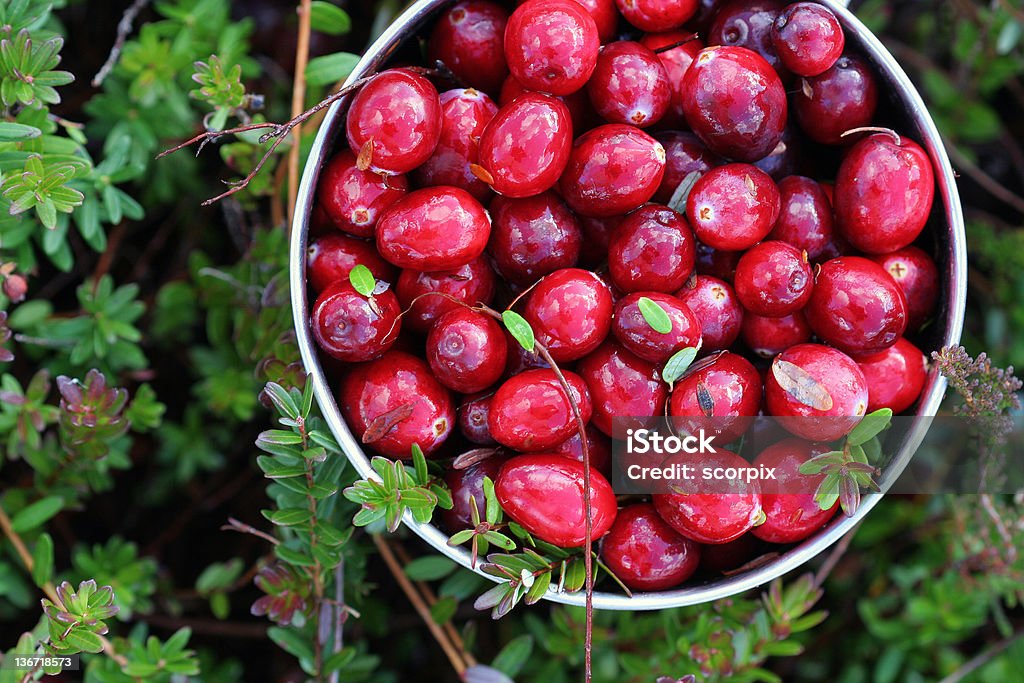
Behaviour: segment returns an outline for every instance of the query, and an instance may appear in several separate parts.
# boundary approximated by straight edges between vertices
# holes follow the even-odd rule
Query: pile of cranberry
[[[471,526],[470,498],[483,505],[483,476],[491,477],[505,513],[537,538],[568,549],[584,545],[583,435],[594,467],[590,489],[593,536],[607,565],[632,589],[659,590],[681,584],[699,568],[727,569],[756,543],[795,543],[822,527],[836,511],[820,509],[811,495],[820,476],[800,475],[799,467],[875,409],[910,410],[926,381],[926,357],[905,335],[916,335],[935,313],[940,278],[933,259],[917,245],[934,201],[931,160],[914,140],[874,125],[879,85],[866,59],[844,50],[844,31],[835,16],[819,3],[767,0],[529,0],[512,8],[490,0],[462,0],[442,11],[425,42],[429,65],[443,69],[391,68],[372,77],[352,96],[345,120],[346,145],[321,169],[307,277],[316,297],[309,324],[337,382],[337,402],[352,432],[374,453],[408,459],[415,444],[441,464],[476,448],[473,465],[446,473],[456,504],[443,518],[450,532]],[[667,415],[680,419],[764,415],[807,418],[788,423],[791,436],[755,455],[754,463],[775,467],[778,479],[728,495],[672,492],[619,502],[608,482],[613,417]],[[567,385],[494,314],[511,306],[564,375]],[[673,355],[697,347],[703,359],[669,385],[660,374]],[[743,457],[719,448],[710,465],[747,466]],[[800,477],[811,483],[806,494],[773,492]],[[373,277],[357,287],[354,266]],[[579,433],[573,401],[587,426]]]

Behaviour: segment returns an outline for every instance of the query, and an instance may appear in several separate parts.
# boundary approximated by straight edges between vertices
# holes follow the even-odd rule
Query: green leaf
[[[531,635],[527,634],[513,639],[506,644],[491,663],[492,667],[514,679],[519,673],[533,652],[534,640]]]
[[[672,321],[663,307],[648,297],[640,297],[637,303],[639,309],[645,320],[652,329],[661,334],[669,334],[673,330]]]
[[[35,502],[15,514],[11,520],[11,528],[18,533],[22,533],[38,527],[60,512],[63,506],[63,499],[58,496],[50,496]]]
[[[274,546],[277,557],[286,562],[293,565],[310,567],[315,566],[314,560],[309,556],[282,545]]]
[[[349,279],[351,284],[355,290],[365,297],[371,296],[376,286],[376,281],[369,268],[362,264],[358,264],[352,268],[349,274]]]
[[[888,408],[882,408],[865,416],[849,434],[846,442],[852,446],[859,446],[867,442],[875,437],[888,427],[891,422],[893,411]]]
[[[413,443],[411,449],[413,463],[416,477],[416,483],[423,485],[429,481],[429,473],[424,453],[417,443]]]
[[[694,186],[703,174],[699,171],[693,171],[686,176],[675,189],[667,205],[668,207],[681,214],[685,214],[686,204],[689,196]]]
[[[54,559],[54,545],[50,534],[42,533],[37,541],[32,553],[33,561],[32,576],[33,580],[37,586],[42,587],[47,583],[51,581],[53,577]]]
[[[457,611],[458,605],[458,601],[451,597],[445,597],[439,599],[430,609],[430,613],[433,620],[436,624],[442,625],[450,621]]]
[[[343,80],[352,72],[359,60],[360,56],[345,52],[340,52],[313,58],[309,61],[306,70],[306,80],[308,85],[316,87],[332,84]]]
[[[413,559],[405,568],[405,573],[411,579],[421,581],[429,581],[441,579],[449,575],[457,568],[456,564],[446,557],[433,555]]]
[[[91,653],[100,653],[103,649],[103,645],[100,637],[96,634],[83,628],[74,628],[63,639],[67,644],[80,651]]]
[[[41,130],[32,126],[6,121],[0,122],[0,142],[5,142],[22,140],[35,138],[41,135]]]
[[[662,379],[672,388],[675,382],[683,375],[693,362],[699,350],[697,347],[689,347],[676,352],[666,363],[662,372]]]
[[[800,474],[809,475],[815,475],[820,473],[831,465],[836,465],[842,463],[845,454],[841,451],[831,451],[812,458],[801,464],[798,470]]]
[[[487,542],[492,544],[507,551],[514,550],[516,546],[515,542],[507,536],[497,531],[490,530],[484,533],[483,537]]]
[[[304,508],[290,508],[286,509],[271,511],[262,510],[263,516],[276,525],[281,526],[297,526],[305,524],[311,519],[312,515],[311,510]]]
[[[314,0],[311,4],[311,26],[313,30],[333,35],[341,35],[347,33],[351,30],[351,19],[345,11],[333,4],[320,0]]]
[[[323,673],[331,673],[342,669],[351,664],[358,654],[356,648],[352,647],[345,647],[332,655],[326,659],[323,665]]]
[[[272,627],[267,630],[267,634],[273,642],[289,653],[298,658],[312,659],[314,655],[311,642],[299,630],[292,628],[276,627]]]
[[[513,337],[521,344],[524,349],[531,352],[535,351],[535,337],[534,332],[528,321],[519,314],[511,310],[507,310],[502,313],[502,319],[505,326]]]

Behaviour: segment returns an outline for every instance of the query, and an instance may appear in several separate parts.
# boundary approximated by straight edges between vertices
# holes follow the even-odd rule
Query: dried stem
[[[228,523],[220,527],[221,530],[238,532],[253,535],[263,539],[275,545],[281,543],[278,539],[264,532],[238,520],[232,517],[228,517]]]
[[[958,683],[969,675],[983,666],[1010,647],[1024,636],[1024,632],[1018,632],[994,644],[977,655],[951,674],[942,679],[939,683]]]
[[[99,87],[115,66],[119,58],[127,37],[131,34],[134,20],[142,9],[148,4],[149,0],[135,0],[124,12],[118,24],[115,42],[104,64],[91,81],[92,87]]]
[[[813,578],[813,583],[816,588],[820,588],[828,577],[838,564],[849,548],[856,534],[860,527],[859,523],[843,536],[830,552]]]
[[[299,24],[293,85],[291,115],[294,120],[303,111],[306,93],[306,80],[305,73],[309,58],[309,50],[311,27],[311,0],[302,0],[298,10]],[[299,179],[301,124],[295,124],[294,129],[294,144],[289,151],[288,164],[288,226],[294,218]]]

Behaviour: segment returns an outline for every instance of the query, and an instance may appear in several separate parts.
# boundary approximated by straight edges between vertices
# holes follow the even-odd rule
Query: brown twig
[[[844,535],[837,544],[832,549],[817,572],[814,576],[813,583],[815,588],[820,588],[828,577],[838,564],[849,548],[857,531],[860,529],[860,523]]]
[[[232,517],[228,517],[228,523],[220,527],[220,530],[229,531],[235,531],[241,533],[253,535],[268,541],[274,545],[277,545],[281,542],[276,538],[264,532],[238,520]]]
[[[139,12],[148,4],[149,0],[135,0],[125,11],[117,26],[117,36],[106,61],[91,81],[92,87],[99,87],[115,66],[125,43],[133,28],[133,23]]]
[[[990,194],[1020,213],[1024,213],[1024,198],[1010,190],[979,167],[953,144],[947,142],[945,146],[953,164],[962,170],[980,186]]]
[[[1007,563],[1012,564],[1017,559],[1017,549],[1004,521],[995,508],[992,502],[992,498],[991,494],[984,493],[979,496],[982,508],[992,521],[998,534],[1003,542],[1006,550],[1005,557]]]
[[[951,674],[943,678],[939,683],[958,683],[975,671],[983,666],[1010,647],[1024,636],[1024,632],[1018,632],[996,643],[990,647],[984,650],[963,665]]]
[[[304,107],[306,92],[306,80],[305,73],[308,62],[311,27],[311,0],[302,0],[298,10],[299,24],[293,85],[291,115],[293,119],[300,115]],[[294,128],[294,142],[288,156],[288,226],[294,218],[299,179],[301,124],[296,124]]]

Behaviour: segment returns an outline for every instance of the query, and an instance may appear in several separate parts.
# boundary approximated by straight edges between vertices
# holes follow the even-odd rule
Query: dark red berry
[[[860,57],[844,55],[830,68],[818,76],[800,79],[793,103],[796,118],[801,128],[810,139],[823,144],[836,145],[846,141],[842,136],[843,132],[870,124],[874,116],[878,98],[878,88],[870,65]]]
[[[797,311],[791,315],[780,317],[765,317],[748,313],[744,313],[741,331],[743,342],[754,354],[762,358],[772,358],[792,346],[811,341],[812,332],[803,311]]]
[[[464,190],[447,186],[420,189],[409,194],[394,204],[382,214],[376,226],[377,246],[382,256],[395,266],[423,271],[451,270],[468,264],[483,253],[490,235],[490,218],[480,203]]]
[[[738,263],[733,285],[740,302],[746,311],[761,316],[781,317],[795,313],[804,307],[811,298],[814,284],[812,272],[806,253],[785,242],[770,240],[756,245],[744,254]]]
[[[516,338],[506,332],[506,338],[508,349],[508,355],[505,373],[506,377],[510,377],[530,369],[552,367],[535,351],[527,351]]]
[[[789,121],[783,131],[782,137],[774,149],[766,156],[754,162],[754,165],[769,175],[777,182],[782,179],[797,172],[804,163],[804,157],[809,155],[805,152],[804,137],[793,122]]]
[[[504,372],[507,353],[506,341],[502,327],[491,317],[467,308],[459,308],[446,313],[437,320],[426,339],[426,358],[436,379],[447,387],[462,394],[476,392],[488,387],[499,379]]]
[[[427,79],[406,69],[390,69],[376,75],[357,92],[353,98],[347,115],[346,132],[349,145],[356,154],[362,168],[388,174],[407,173],[429,159],[438,142],[441,130],[441,107],[437,91]]]
[[[815,493],[825,474],[807,475],[799,473],[799,469],[807,460],[828,450],[827,446],[816,446],[806,441],[790,438],[777,443],[763,450],[752,463],[756,466],[774,469],[774,477],[765,479],[761,484],[762,494],[761,499],[766,521],[750,530],[755,537],[773,543],[795,543],[808,537],[826,524],[834,515],[838,507],[838,500],[830,509],[822,510],[815,499]]]
[[[596,429],[592,424],[588,424],[585,429],[588,450],[591,466],[607,478],[611,477],[611,469],[612,447],[610,438]],[[578,431],[560,444],[550,449],[551,453],[560,455],[583,463],[582,440]]]
[[[753,165],[733,163],[711,169],[697,181],[687,199],[686,216],[698,239],[703,243],[716,249],[735,251],[748,249],[767,236],[778,219],[780,210],[780,192],[771,177]]]
[[[489,428],[493,438],[503,445],[518,451],[539,451],[555,447],[570,436],[578,428],[569,398],[552,369],[531,369],[507,379],[498,389],[491,402],[488,419]],[[580,384],[571,382],[575,399],[581,410],[592,404],[585,390],[579,395],[578,386],[584,386],[577,376],[573,378]],[[574,374],[563,370],[563,375],[568,379]],[[583,414],[584,419],[589,418],[589,414]]]
[[[663,413],[667,393],[666,386],[661,380],[658,366],[644,360],[627,351],[617,343],[607,341],[596,350],[578,362],[577,371],[587,384],[593,404],[593,424],[605,434],[612,436],[612,419],[616,417],[644,417]]]
[[[630,589],[650,591],[664,590],[679,585],[693,574],[699,565],[700,549],[699,544],[680,535],[659,516],[651,504],[639,503],[622,508],[618,513],[615,521],[602,543],[602,558],[616,576]]]
[[[531,285],[544,276],[559,269],[574,267],[578,261],[583,240],[579,221],[555,193],[547,192],[532,197],[517,199],[496,197],[489,207],[493,222],[488,250],[502,276],[514,284],[523,287]]]
[[[485,258],[479,258],[454,270],[427,272],[407,269],[400,273],[395,290],[403,309],[409,309],[402,321],[411,329],[425,334],[443,313],[461,307],[460,302],[472,306],[492,303],[496,288],[496,276]]]
[[[741,356],[726,351],[699,362],[690,368],[676,384],[669,401],[669,415],[676,430],[696,435],[701,430],[708,434],[714,434],[718,444],[729,443],[737,439],[747,431],[761,407],[762,387],[761,375],[750,362]]]
[[[527,88],[556,95],[567,95],[581,89],[590,77],[596,65],[600,43],[597,25],[589,12],[573,0],[529,0],[514,11],[506,28],[504,43],[505,54],[509,69],[514,77]]]
[[[796,2],[786,7],[774,22],[771,32],[772,42],[782,66],[797,75],[806,77],[819,75],[831,67],[842,54],[845,42],[842,26],[832,12],[822,5],[811,2]]]
[[[445,475],[445,481],[451,493],[453,504],[451,509],[441,511],[445,526],[451,531],[474,528],[472,508],[475,501],[479,520],[485,520],[485,501],[483,483],[485,477],[491,478],[492,482],[496,481],[501,467],[508,458],[494,455],[464,469],[451,469]]]
[[[788,71],[784,68],[772,38],[772,28],[787,4],[781,0],[730,0],[721,4],[707,33],[707,41],[709,46],[720,45],[746,48],[758,53],[774,69],[782,76],[789,78]]]
[[[670,31],[680,27],[694,15],[697,10],[698,0],[616,0],[617,7],[622,15],[631,25],[645,32],[659,32]]]
[[[324,290],[314,304],[311,315],[311,326],[315,340],[323,351],[334,358],[348,362],[366,361],[379,356],[389,349],[397,339],[400,329],[400,307],[394,294],[390,289],[368,298],[355,290],[346,277],[337,281]]]
[[[347,279],[352,268],[360,264],[366,266],[377,280],[393,283],[397,271],[393,266],[382,259],[372,242],[357,239],[347,235],[334,233],[324,235],[315,239],[308,248],[306,265],[309,281],[314,290],[319,293],[338,280]]]
[[[718,250],[698,242],[696,250],[696,262],[695,269],[698,274],[712,276],[731,283],[735,275],[736,267],[744,252],[740,251],[726,251]]]
[[[624,292],[649,291],[671,293],[679,289],[687,280],[693,272],[695,260],[695,241],[692,233],[682,215],[664,206],[652,204],[643,207],[625,217],[611,238],[608,253],[609,272],[614,285]]]
[[[595,21],[601,44],[609,42],[614,38],[618,26],[619,16],[614,0],[574,0],[589,12]]]
[[[496,95],[508,73],[503,46],[505,29],[510,14],[504,7],[488,0],[462,0],[443,13],[431,33],[427,47],[427,54],[430,64],[439,60],[463,82],[472,87]]]
[[[615,216],[604,218],[599,218],[580,216],[579,220],[582,236],[579,264],[585,267],[594,268],[603,264],[607,259],[608,250],[611,238],[621,221],[621,217]]]
[[[712,276],[697,275],[676,293],[677,297],[687,305],[701,323],[703,344],[702,350],[706,352],[726,349],[732,345],[739,336],[744,315],[743,310],[732,287],[724,281]]]
[[[589,98],[596,112],[607,122],[629,124],[644,128],[651,126],[660,121],[668,110],[672,95],[669,78],[661,61],[651,49],[639,43],[630,41],[618,41],[604,46],[601,50],[596,68],[586,86]]]
[[[613,307],[612,295],[607,285],[591,271],[570,268],[556,271],[545,277],[530,293],[523,311],[523,316],[531,324],[537,340],[545,346],[556,362],[567,362],[582,358],[600,345],[610,330]]]
[[[663,131],[655,134],[655,138],[663,145],[666,153],[666,167],[661,185],[652,200],[665,205],[670,202],[679,186],[692,173],[696,172],[701,174],[725,162],[711,151],[692,133],[673,131]]]
[[[914,404],[920,395],[927,377],[927,359],[915,345],[901,337],[896,343],[887,349],[876,354],[859,358],[857,362],[864,374],[868,385],[868,413],[887,407],[897,414],[904,412]]]
[[[915,332],[935,314],[940,285],[938,270],[934,260],[923,250],[913,245],[887,254],[872,256],[871,259],[883,267],[890,275],[903,292],[906,298],[908,315],[907,332]]]
[[[804,176],[787,176],[778,183],[780,194],[780,215],[769,236],[770,239],[783,241],[807,253],[810,260],[816,260],[824,254],[833,234],[833,214],[831,204],[822,186],[812,179]]]
[[[358,168],[355,155],[346,149],[335,155],[325,166],[319,182],[317,196],[324,213],[335,227],[358,237],[372,237],[380,213],[406,194],[409,180],[403,174],[384,177],[376,173]]]
[[[686,71],[701,49],[705,47],[696,34],[683,31],[668,31],[670,32],[644,34],[639,43],[650,49],[656,51],[669,45],[682,44],[656,53],[666,71],[671,91],[671,99],[667,113],[661,122],[663,126],[676,127],[686,125],[682,105],[682,82]]]
[[[574,131],[583,130],[592,127],[595,116],[585,90],[580,90],[565,96],[555,96],[564,103],[569,111]],[[526,93],[536,92],[525,87],[510,75],[503,84],[499,98],[499,105],[503,107],[509,104],[518,97]]]
[[[465,396],[459,406],[457,411],[459,432],[469,441],[475,444],[486,446],[494,445],[497,443],[490,434],[488,423],[489,406],[494,393],[489,391]]]
[[[338,396],[341,411],[356,437],[381,454],[393,458],[410,459],[412,446],[416,444],[428,455],[436,451],[447,438],[455,423],[455,413],[449,391],[433,378],[425,361],[404,352],[392,350],[375,360],[353,366],[343,378]]]
[[[674,296],[653,292],[635,292],[616,301],[612,330],[617,340],[628,350],[643,359],[656,364],[663,364],[673,355],[684,348],[697,347],[701,344],[701,324],[687,305]],[[645,298],[653,302],[666,313],[671,323],[671,330],[666,333],[655,330],[645,318],[639,306],[640,298]]]
[[[586,524],[585,497],[589,495],[591,508],[592,538],[596,540],[606,533],[614,521],[617,511],[617,503],[610,484],[599,472],[591,471],[589,492],[584,488],[585,478],[582,464],[561,456],[552,454],[518,455],[502,465],[494,490],[499,503],[509,517],[539,539],[566,549],[584,545]]]

